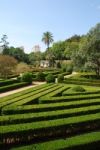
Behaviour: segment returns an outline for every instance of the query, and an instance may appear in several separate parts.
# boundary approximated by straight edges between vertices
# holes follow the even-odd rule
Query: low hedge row
[[[53,76],[56,78],[59,76],[57,75],[64,75],[62,76],[69,75],[71,73],[69,72],[62,72],[64,73],[60,73]]]
[[[81,85],[94,86],[100,86],[100,82],[98,81],[90,81],[84,80],[86,81],[80,81],[72,79],[66,79],[65,78],[64,83],[71,84]]]
[[[60,71],[54,71],[44,72],[45,76],[48,76],[46,75],[51,74],[56,75],[60,73],[62,71],[58,70]]]
[[[25,95],[35,91],[39,90],[48,86],[52,84],[44,84],[42,85],[38,85],[40,86],[30,88],[26,90],[16,93],[12,94],[11,95],[0,98],[0,103],[13,99],[19,97],[23,95]]]
[[[70,94],[67,90],[63,92],[62,95],[63,96],[68,96],[75,95],[73,96],[80,95],[85,95],[92,94],[96,94],[100,93],[100,90],[94,91],[89,91],[81,92],[71,93]]]
[[[42,103],[52,103],[61,102],[65,102],[77,100],[85,100],[96,99],[100,98],[100,93],[95,94],[83,95],[75,95],[77,96],[72,95],[68,96],[54,97],[44,97],[44,99],[40,99],[39,102]]]
[[[8,79],[10,80],[6,80],[0,81],[0,87],[12,84],[20,82],[16,79]]]
[[[10,142],[10,138],[12,143],[15,143],[17,138],[17,143],[19,138],[19,142],[26,142],[31,140],[37,137],[42,137],[43,139],[43,136],[47,138],[47,136],[51,136],[49,137],[55,136],[57,137],[64,134],[65,135],[67,136],[72,134],[76,132],[80,132],[80,133],[84,131],[84,132],[99,129],[100,125],[100,113],[96,113],[96,114],[85,115],[81,116],[67,118],[63,119],[59,119],[47,121],[36,122],[21,124],[2,126],[0,128],[0,141],[4,143],[6,143],[6,141],[8,138]],[[13,138],[13,142],[12,140]]]
[[[54,77],[58,77],[56,76],[61,72],[59,71],[53,71],[43,72],[39,71],[41,72],[33,73],[33,81],[37,81],[41,79],[41,78],[38,77],[39,73],[42,74],[43,74],[42,80],[44,81],[47,75],[50,74],[54,75]]]
[[[64,75],[62,76],[67,75],[71,74],[69,73],[71,72],[66,72],[62,73],[59,71],[52,71],[54,72],[50,72],[44,73],[44,75],[45,79],[48,74],[51,74],[55,77],[53,78],[57,78],[59,74],[60,75]],[[33,81],[37,81],[37,74],[33,74]]]
[[[63,87],[61,87],[58,89],[50,93],[45,95],[45,96],[40,97],[39,100],[43,100],[45,98],[46,100],[46,97],[51,97],[61,95],[61,93],[67,89],[68,89],[70,88],[66,85],[64,85],[62,84]]]
[[[20,82],[22,83],[17,83],[5,86],[1,87],[0,88],[0,93],[12,90],[22,87],[29,85],[29,83],[25,82]]]
[[[61,149],[72,150],[73,147],[73,150],[77,150],[79,149],[75,146],[79,146],[80,148],[80,150],[83,150],[82,146],[83,147],[85,144],[85,148],[83,149],[88,150],[91,145],[91,148],[90,149],[92,150],[92,146],[94,149],[96,150],[98,148],[99,150],[100,146],[100,132],[98,131],[99,132],[95,132],[87,133],[83,134],[68,138],[64,139],[59,139],[45,142],[36,144],[33,144],[28,146],[24,146],[17,148],[13,148],[10,150],[29,150],[33,149],[38,150],[54,150]],[[94,147],[93,147],[93,143],[94,143]]]
[[[90,100],[81,100],[80,102],[80,100],[68,102],[55,103],[45,104],[41,104],[37,105],[39,104],[30,105],[16,106],[18,107],[14,106],[7,106],[3,108],[2,109],[2,114],[19,114],[26,113],[37,112],[41,112],[53,110],[61,110],[61,109],[65,110],[63,109],[76,108],[88,106],[97,105],[99,104],[100,106],[100,99],[92,99]]]
[[[38,93],[40,93],[41,92],[42,94],[42,91],[48,90],[48,89],[53,87],[58,85],[50,85],[48,86],[47,86],[41,89],[41,88],[38,90],[32,92],[28,94],[17,97],[3,102],[1,103],[0,104],[0,108],[6,106],[10,104],[13,105],[17,104],[16,105],[18,104],[19,106],[22,102],[23,105],[25,102],[31,101],[36,99],[37,96],[38,98]]]
[[[34,95],[27,98],[23,99],[19,101],[17,101],[14,103],[12,104],[14,105],[18,105],[31,104],[32,104],[34,100],[34,103],[36,99],[38,103],[38,98],[42,97],[40,96],[44,96],[44,95],[49,93],[60,88],[61,86],[54,84],[46,88],[39,92],[38,90],[38,93]]]
[[[31,122],[36,121],[51,120],[61,118],[65,118],[69,117],[82,115],[85,114],[85,115],[87,114],[91,114],[95,113],[100,112],[100,105],[96,106],[98,105],[95,105],[91,106],[77,108],[69,109],[62,110],[58,110],[45,112],[40,113],[42,112],[36,113],[22,114],[2,116],[0,118],[0,125],[14,124],[23,123]]]

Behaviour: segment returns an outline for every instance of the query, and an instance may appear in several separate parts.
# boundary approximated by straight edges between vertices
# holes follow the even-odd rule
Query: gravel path
[[[42,84],[45,84],[47,82],[34,82],[33,85],[32,85],[18,89],[10,91],[3,93],[0,94],[0,98],[1,97],[7,96],[21,91],[34,87],[35,87]]]

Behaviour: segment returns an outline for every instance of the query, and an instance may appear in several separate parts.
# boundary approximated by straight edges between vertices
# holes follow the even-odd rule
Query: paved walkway
[[[3,93],[0,94],[0,98],[1,97],[7,96],[21,91],[34,87],[35,87],[42,84],[45,84],[47,82],[33,82],[33,85],[32,85],[25,87],[14,90]]]

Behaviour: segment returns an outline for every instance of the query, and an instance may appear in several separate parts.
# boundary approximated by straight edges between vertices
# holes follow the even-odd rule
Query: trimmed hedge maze
[[[27,86],[30,84],[27,82],[21,82],[16,79],[8,79],[10,80],[6,80],[0,81],[0,93],[6,92],[9,91],[23,87]]]
[[[58,149],[65,150],[63,149],[70,150],[89,150],[100,149],[100,88],[93,86],[81,86],[86,90],[83,92],[70,92],[70,89],[76,85],[70,84],[54,84],[50,83],[52,84],[47,84],[41,85],[37,87],[28,89],[18,93],[4,97],[5,98],[0,98],[0,150],[9,150],[7,149],[14,150],[53,150]]]

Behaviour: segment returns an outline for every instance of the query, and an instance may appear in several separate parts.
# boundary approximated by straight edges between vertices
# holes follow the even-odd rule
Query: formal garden
[[[100,131],[99,133],[100,125],[100,81],[96,80],[92,81],[88,79],[84,80],[81,76],[79,80],[75,79],[66,79],[61,83],[49,83],[45,84],[14,94],[1,98],[0,99],[0,147],[3,149],[19,150],[30,149],[44,150],[59,149],[90,149],[94,148],[99,149],[100,147]]]
[[[54,43],[52,47],[49,47],[49,44],[54,41],[51,32],[46,32],[43,36],[42,40],[46,43],[47,47],[46,52],[42,53],[38,52],[27,55],[20,49],[12,47],[7,47],[6,36],[3,36],[3,52],[0,56],[0,94],[13,91],[13,90],[34,85],[35,82],[43,82],[44,84],[14,93],[0,98],[0,150],[100,150],[100,38],[98,41],[98,37],[100,32],[100,23],[96,27],[92,28],[88,34],[81,37],[76,35],[71,38],[61,42]],[[46,59],[49,63],[49,67],[40,67],[40,61]]]

